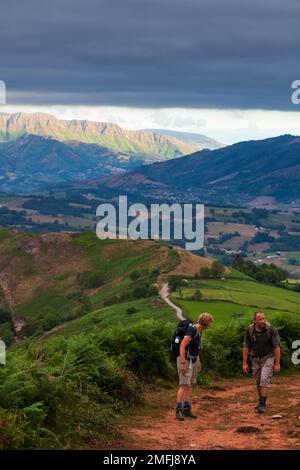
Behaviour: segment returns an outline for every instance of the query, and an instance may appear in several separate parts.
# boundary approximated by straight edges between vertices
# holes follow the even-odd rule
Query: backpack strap
[[[189,353],[189,346],[188,344],[186,352],[187,356],[188,361],[189,360],[192,359],[196,359],[197,356],[191,356]],[[192,340],[196,338],[198,334],[200,337],[200,335],[196,328],[194,324],[192,325],[191,325],[194,329],[195,332],[192,338]]]

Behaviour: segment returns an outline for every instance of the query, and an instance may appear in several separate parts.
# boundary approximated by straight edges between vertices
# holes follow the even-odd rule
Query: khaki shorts
[[[181,371],[181,359],[179,355],[177,358],[177,367],[179,379],[179,385],[182,386],[188,386],[192,384],[195,384],[197,380],[198,371],[199,357],[194,363],[190,360],[186,360],[186,361],[188,368],[187,372],[184,376]]]
[[[274,361],[275,359],[273,355],[272,357],[262,358],[258,358],[252,357],[252,365],[253,377],[255,378],[257,387],[269,388],[270,386],[274,370]]]

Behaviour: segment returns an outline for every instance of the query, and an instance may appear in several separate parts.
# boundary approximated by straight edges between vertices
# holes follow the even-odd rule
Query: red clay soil
[[[198,449],[204,450],[247,449],[251,450],[260,449],[300,449],[300,375],[295,375],[288,377],[278,376],[274,378],[268,404],[268,411],[264,414],[258,414],[254,408],[257,402],[255,387],[252,379],[223,381],[210,388],[196,387],[193,396],[193,410],[198,416],[197,420],[186,418],[184,422],[175,421],[174,404],[176,397],[176,388],[170,389],[158,389],[148,390],[146,395],[147,405],[134,410],[129,417],[124,418],[119,430],[121,438],[109,443],[107,449],[189,450]],[[280,415],[280,419],[274,419],[273,415]]]

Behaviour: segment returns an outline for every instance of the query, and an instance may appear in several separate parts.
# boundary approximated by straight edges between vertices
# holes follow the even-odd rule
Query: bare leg
[[[184,398],[184,401],[189,401],[190,403],[191,399],[192,391],[192,387],[190,384],[187,388]]]
[[[180,386],[178,390],[177,397],[177,402],[182,403],[184,401],[185,401],[186,394],[187,392],[188,386]]]

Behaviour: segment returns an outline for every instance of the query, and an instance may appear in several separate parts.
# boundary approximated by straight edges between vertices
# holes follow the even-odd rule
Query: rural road
[[[172,302],[169,297],[169,290],[168,283],[164,283],[166,284],[163,284],[159,292],[160,295],[163,300],[176,311],[176,315],[179,320],[183,320],[185,319],[182,313],[182,308],[179,307]]]

